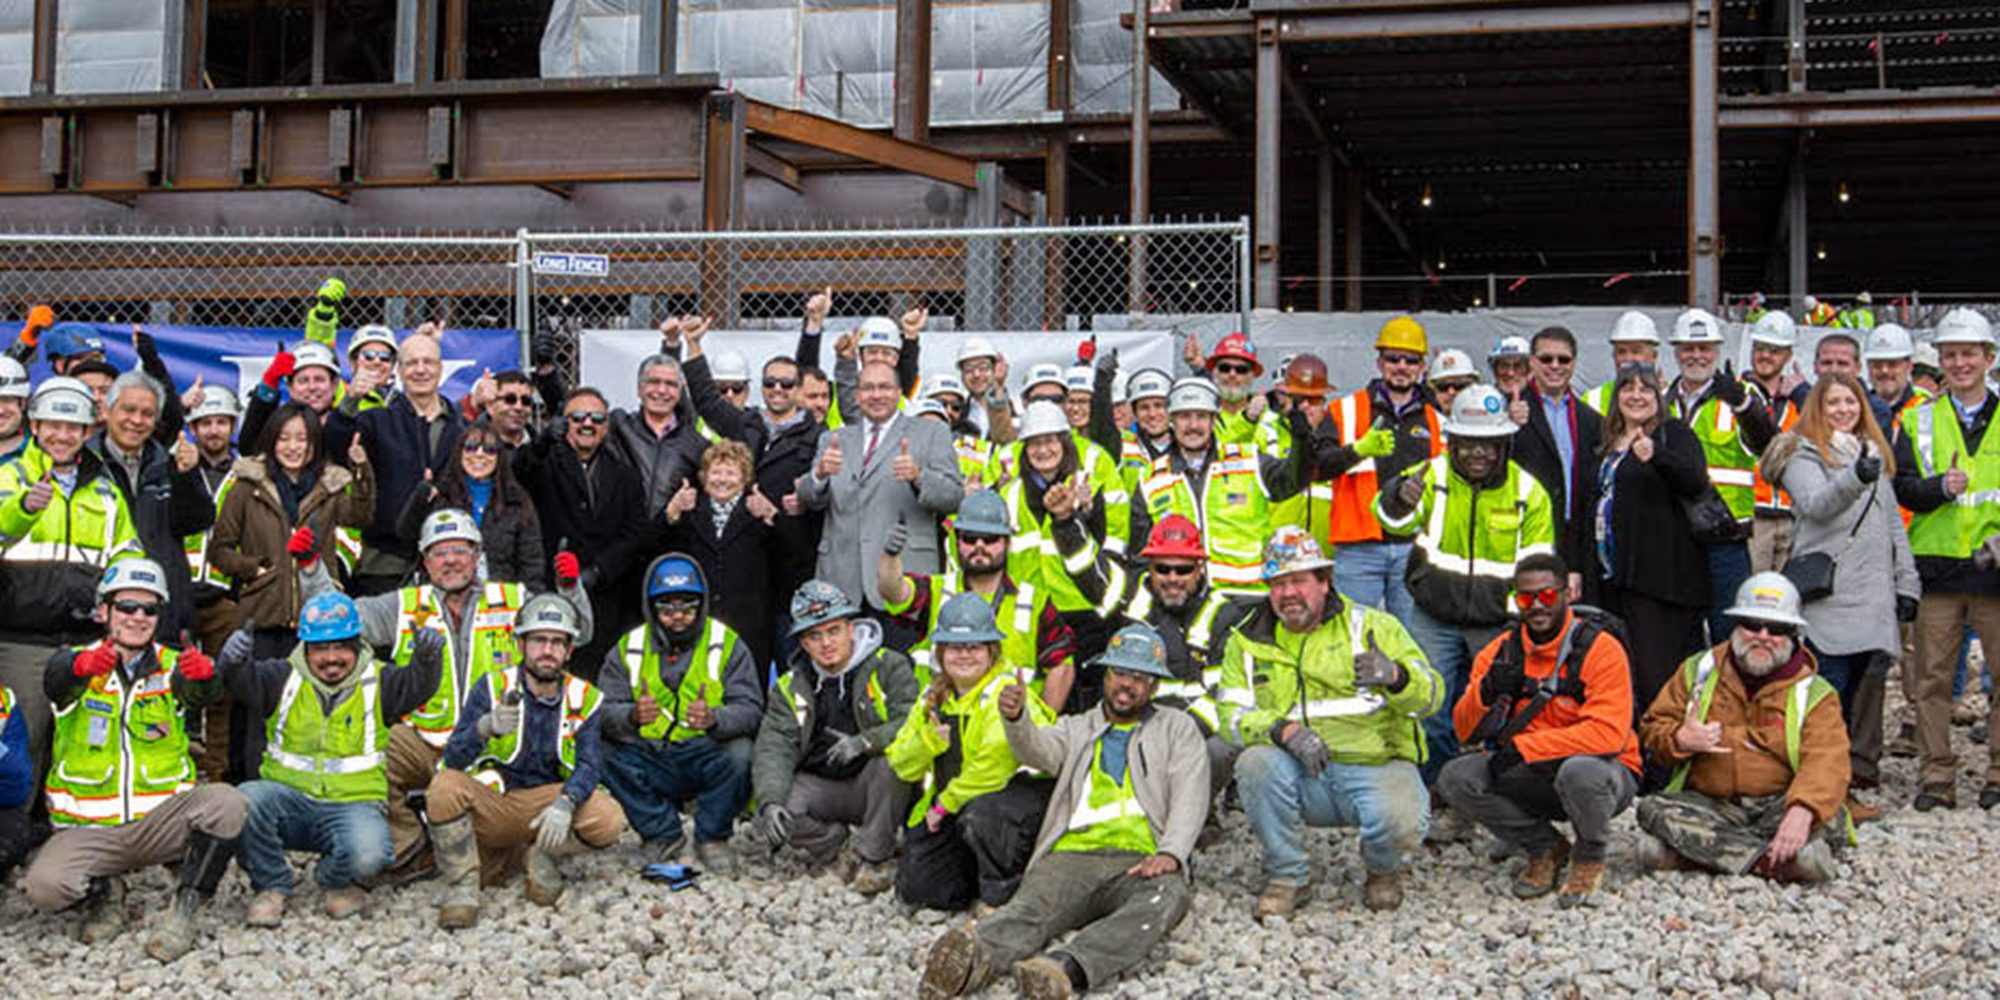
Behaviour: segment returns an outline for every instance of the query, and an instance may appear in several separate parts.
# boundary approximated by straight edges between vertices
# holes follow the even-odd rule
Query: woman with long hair
[[[426,516],[438,508],[470,511],[481,530],[482,580],[521,583],[531,591],[548,590],[544,544],[538,515],[525,488],[515,479],[509,450],[497,429],[484,416],[467,427],[443,472],[420,483],[398,517],[397,533],[414,545]]]

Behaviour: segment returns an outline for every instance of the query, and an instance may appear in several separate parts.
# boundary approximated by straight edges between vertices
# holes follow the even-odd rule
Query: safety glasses
[[[1153,563],[1148,570],[1155,575],[1173,577],[1193,576],[1200,572],[1200,568],[1197,564],[1189,563],[1184,564],[1162,563]]]
[[[1738,619],[1735,624],[1746,632],[1761,633],[1774,638],[1787,639],[1795,637],[1798,633],[1798,627],[1789,624],[1745,619]]]
[[[1514,598],[1518,607],[1523,610],[1528,610],[1538,603],[1544,607],[1554,607],[1562,599],[1563,591],[1556,587],[1548,587],[1533,591],[1520,591],[1516,593]]]
[[[1420,355],[1398,352],[1380,352],[1377,359],[1386,364],[1409,366],[1421,366],[1424,362],[1424,357]]]
[[[1251,366],[1238,362],[1221,362],[1214,365],[1214,369],[1217,373],[1235,376],[1251,375],[1254,370]]]
[[[150,617],[159,617],[163,606],[157,602],[147,602],[134,599],[121,599],[112,602],[112,606],[117,612],[130,615],[135,614]]]

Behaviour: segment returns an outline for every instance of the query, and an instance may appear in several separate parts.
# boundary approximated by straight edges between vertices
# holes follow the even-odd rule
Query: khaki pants
[[[400,723],[392,727],[389,744],[386,751],[385,774],[389,788],[387,811],[392,840],[393,856],[399,862],[408,858],[423,836],[423,829],[415,814],[405,803],[405,794],[412,789],[427,789],[436,775],[443,750],[431,746],[408,724]]]
[[[481,859],[483,885],[502,883],[517,864],[523,849],[533,843],[537,832],[529,825],[562,792],[562,785],[555,783],[500,793],[482,784],[463,771],[448,769],[438,772],[428,787],[428,811],[433,824],[445,824],[471,813]],[[626,826],[624,814],[616,800],[600,787],[573,813],[572,836],[587,846],[598,849],[614,844]]]
[[[92,877],[113,876],[182,859],[190,833],[196,830],[225,841],[238,838],[245,820],[247,800],[236,787],[210,783],[176,795],[139,820],[115,827],[61,827],[40,851],[26,873],[22,888],[33,906],[48,913],[69,907],[85,897]]]
[[[2000,596],[1932,593],[1923,596],[1915,623],[1916,669],[1905,674],[1906,680],[1914,679],[1914,691],[1907,691],[1916,708],[1917,743],[1921,759],[1921,783],[1927,790],[1955,787],[1957,762],[1949,743],[1952,707],[1951,688],[1964,626],[1969,624],[1985,643],[1993,636],[1993,648],[2000,648]],[[1989,762],[1985,781],[2000,784],[2000,739],[1988,739]],[[1989,699],[1988,729],[1992,733],[2000,733],[2000,697]],[[1985,664],[1990,676],[1999,665],[1990,657]]]
[[[1791,515],[1760,512],[1754,517],[1751,537],[1748,544],[1752,573],[1781,570],[1791,556],[1795,532],[1795,520]]]

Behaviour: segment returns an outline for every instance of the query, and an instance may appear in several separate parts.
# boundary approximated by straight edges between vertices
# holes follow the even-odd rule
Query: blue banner
[[[146,325],[142,328],[154,337],[162,357],[177,384],[176,391],[185,391],[199,375],[204,385],[234,386],[244,398],[256,385],[282,345],[293,349],[304,340],[298,328],[267,328]],[[441,347],[444,371],[443,394],[455,401],[463,396],[485,370],[498,371],[522,367],[519,333],[510,329],[450,329],[443,331]],[[137,366],[130,324],[89,323],[104,344],[109,363],[123,371]],[[0,343],[12,344],[24,325],[19,320],[0,322]],[[38,383],[52,372],[39,351],[29,374]],[[338,333],[339,354],[345,365],[345,347],[354,331],[345,329]],[[406,329],[396,331],[400,340],[411,332]]]

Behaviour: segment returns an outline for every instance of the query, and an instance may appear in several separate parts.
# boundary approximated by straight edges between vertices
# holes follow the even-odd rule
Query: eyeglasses
[[[374,362],[389,362],[395,360],[396,355],[391,352],[376,350],[364,350],[359,353],[359,357],[364,360]]]
[[[1249,375],[1255,370],[1252,366],[1238,362],[1222,362],[1214,365],[1214,369],[1218,374],[1237,375]]]
[[[1067,401],[1067,393],[1042,393],[1028,396],[1025,400],[1029,403],[1040,402],[1047,402],[1061,405]]]
[[[528,406],[532,404],[533,399],[531,395],[523,393],[509,393],[496,396],[496,401],[511,406]]]
[[[717,383],[717,388],[720,393],[728,395],[738,395],[747,394],[748,390],[747,384],[739,383]]]
[[[125,614],[136,614],[148,617],[158,617],[162,609],[162,604],[157,602],[147,602],[134,599],[122,599],[113,601],[112,606],[117,612]]]
[[[463,447],[463,451],[467,454],[497,456],[501,450],[501,446],[495,442],[478,442],[476,443],[466,443]]]
[[[989,374],[995,370],[995,364],[990,361],[968,361],[958,365],[962,374]]]
[[[1556,587],[1548,587],[1533,591],[1520,591],[1515,594],[1514,599],[1518,607],[1523,610],[1528,610],[1537,603],[1544,607],[1555,607],[1563,597],[1563,589]]]
[[[957,537],[961,543],[968,546],[988,545],[997,547],[1004,544],[1009,540],[1008,536],[961,534]]]
[[[800,381],[796,378],[787,378],[767,376],[762,379],[763,388],[767,390],[776,389],[790,390],[796,388]]]
[[[1150,572],[1156,575],[1175,577],[1190,576],[1197,575],[1200,571],[1200,567],[1196,564],[1153,563],[1150,567]]]
[[[944,397],[932,397],[944,408],[949,411],[958,412],[964,410],[964,403],[956,400]]]
[[[424,553],[426,557],[457,558],[464,558],[474,556],[475,550],[472,546],[461,544],[440,544],[433,546]]]
[[[1377,357],[1382,363],[1409,366],[1421,366],[1424,362],[1424,357],[1420,355],[1398,352],[1380,352]]]
[[[1553,366],[1565,366],[1573,363],[1573,356],[1565,355],[1542,354],[1536,356],[1535,360],[1543,364]]]
[[[1735,624],[1746,632],[1761,633],[1778,639],[1788,639],[1797,635],[1798,627],[1789,624],[1745,619],[1738,619]]]
[[[580,411],[566,415],[572,421],[593,424],[605,424],[608,420],[608,413],[601,411]]]
[[[654,602],[655,613],[662,615],[686,615],[695,613],[699,610],[700,602],[699,598],[677,598]]]

